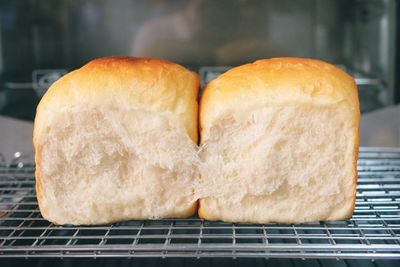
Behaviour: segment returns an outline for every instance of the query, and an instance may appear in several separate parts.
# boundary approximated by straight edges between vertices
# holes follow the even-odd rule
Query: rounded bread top
[[[231,110],[239,110],[249,107],[258,107],[266,105],[296,103],[319,105],[339,104],[353,114],[354,112],[359,113],[359,105],[357,88],[354,79],[336,66],[327,63],[319,60],[303,58],[288,58],[275,58],[259,60],[252,63],[233,68],[207,84],[202,95],[200,106],[200,124],[202,128],[212,125],[214,120],[218,118],[222,113]]]

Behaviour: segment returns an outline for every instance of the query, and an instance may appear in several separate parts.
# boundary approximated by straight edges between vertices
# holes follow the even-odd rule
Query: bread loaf
[[[180,218],[192,215],[196,209],[196,200],[200,198],[199,216],[204,219],[256,223],[298,223],[321,220],[337,220],[350,217],[354,209],[357,174],[356,168],[359,140],[358,133],[360,116],[357,90],[354,80],[340,69],[318,60],[294,58],[278,58],[258,61],[232,69],[207,85],[201,98],[200,113],[201,145],[197,147],[197,97],[199,82],[197,75],[176,64],[164,60],[121,57],[109,57],[95,60],[60,79],[47,92],[38,106],[34,129],[37,198],[43,217],[57,224],[102,224],[132,219]]]
[[[209,83],[204,90],[200,105],[201,157],[205,166],[202,176],[202,197],[200,201],[199,216],[205,219],[238,222],[265,223],[271,222],[288,223],[298,223],[321,220],[337,220],[351,217],[355,204],[357,173],[356,167],[358,153],[360,112],[356,84],[350,76],[336,67],[318,60],[295,58],[274,58],[255,62],[232,69]]]
[[[50,87],[38,106],[35,120],[33,141],[35,149],[37,199],[43,217],[57,224],[102,224],[131,219],[149,219],[191,216],[196,210],[193,179],[197,176],[198,159],[197,154],[197,97],[199,82],[199,76],[178,65],[164,60],[121,57],[109,57],[92,61],[83,67],[66,75]]]

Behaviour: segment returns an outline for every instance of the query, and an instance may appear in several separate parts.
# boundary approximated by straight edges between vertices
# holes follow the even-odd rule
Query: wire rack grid
[[[342,221],[318,222],[296,225],[271,224],[263,225],[254,225],[204,221],[197,218],[147,221],[129,221],[116,224],[90,227],[56,226],[42,218],[37,204],[35,192],[34,165],[21,162],[16,160],[10,164],[0,163],[0,257],[55,257],[59,258],[74,257],[198,257],[229,257],[298,258],[302,259],[313,258],[360,259],[400,258],[400,148],[361,148],[358,164],[358,182],[355,213],[351,219]]]

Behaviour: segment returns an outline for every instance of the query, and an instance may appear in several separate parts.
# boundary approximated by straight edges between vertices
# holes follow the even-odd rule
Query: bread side
[[[34,130],[34,138],[36,170],[36,183],[38,202],[42,215],[47,219],[58,224],[102,224],[131,219],[149,219],[190,216],[195,212],[197,204],[194,195],[193,180],[198,176],[197,139],[197,104],[198,76],[179,66],[165,61],[150,59],[118,58],[106,58],[91,62],[82,68],[65,76],[50,88],[38,106]]]
[[[263,223],[271,222],[294,223],[321,220],[335,220],[350,217],[354,209],[357,171],[359,113],[356,87],[353,79],[335,67],[319,61],[304,59],[284,58],[260,61],[231,70],[210,83],[206,88],[201,100],[200,117],[202,156],[205,167],[202,176],[203,185],[199,211],[200,217],[212,220]]]
[[[216,79],[212,80],[204,89],[200,104],[200,129],[209,128],[221,115],[226,109],[234,110],[248,106],[257,107],[263,107],[271,103],[284,104],[293,102],[308,103],[315,105],[336,105],[340,103],[340,108],[345,109],[353,120],[359,119],[359,106],[358,95],[354,79],[337,67],[319,60],[300,58],[273,58],[258,61],[231,69]]]

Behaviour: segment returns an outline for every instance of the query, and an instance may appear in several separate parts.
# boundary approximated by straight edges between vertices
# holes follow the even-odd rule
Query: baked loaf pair
[[[207,85],[201,98],[200,111],[200,125],[201,141],[198,147],[198,98],[199,76],[176,64],[164,60],[121,57],[111,57],[94,60],[83,67],[64,76],[49,89],[38,106],[34,129],[37,198],[43,217],[57,224],[102,224],[132,219],[178,218],[194,215],[199,201],[199,216],[206,219],[239,222],[265,223],[270,222],[294,223],[319,220],[336,220],[351,216],[355,204],[356,166],[358,151],[359,107],[356,87],[353,79],[338,68],[317,60],[293,58],[281,58],[262,60],[232,69]]]

